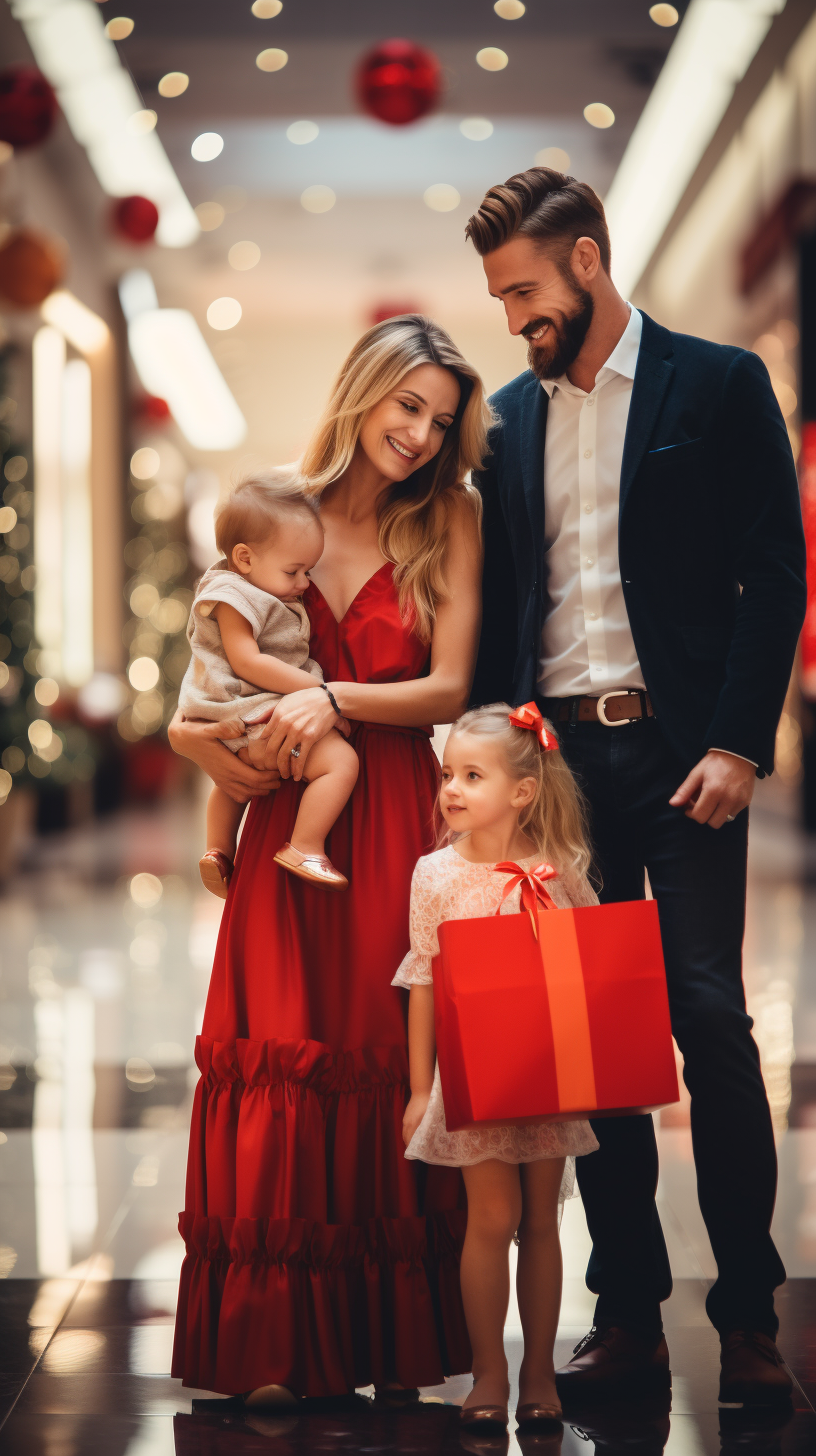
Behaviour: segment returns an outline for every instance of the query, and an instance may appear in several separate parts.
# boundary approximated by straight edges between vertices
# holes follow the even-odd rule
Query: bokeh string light
[[[125,705],[120,709],[117,722],[119,735],[130,744],[165,730],[177,704],[178,689],[189,659],[185,630],[193,595],[189,585],[192,573],[187,550],[185,524],[185,482],[189,475],[189,464],[179,448],[166,438],[154,434],[135,450],[131,459],[130,513],[136,531],[124,548],[124,561],[130,573],[123,590],[130,615],[123,632],[128,657]]]

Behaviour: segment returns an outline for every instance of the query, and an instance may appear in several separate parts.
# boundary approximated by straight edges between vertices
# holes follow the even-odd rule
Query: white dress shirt
[[[620,480],[625,436],[642,330],[642,315],[630,305],[630,320],[611,355],[597,375],[594,388],[587,394],[564,377],[541,382],[549,397],[544,460],[546,604],[538,682],[542,697],[600,694],[615,689],[645,689],[623,595],[618,555],[618,531]]]
[[[607,691],[646,689],[625,605],[618,555],[619,496],[624,444],[642,330],[642,316],[630,303],[630,319],[612,354],[598,373],[593,390],[587,394],[564,377],[541,382],[549,395],[544,461],[546,601],[537,687],[542,697],[599,696]]]

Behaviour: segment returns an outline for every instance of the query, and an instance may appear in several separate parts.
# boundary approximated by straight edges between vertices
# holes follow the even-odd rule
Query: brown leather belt
[[[585,696],[560,699],[542,699],[543,712],[555,723],[572,722],[599,722],[608,727],[615,727],[646,718],[654,718],[655,714],[648,693],[644,691],[614,691],[603,694],[599,697]]]

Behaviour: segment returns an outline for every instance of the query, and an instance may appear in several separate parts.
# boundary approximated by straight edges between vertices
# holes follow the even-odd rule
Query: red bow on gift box
[[[505,885],[497,914],[501,912],[501,906],[517,885],[521,885],[521,897],[522,907],[529,913],[534,935],[538,939],[536,909],[539,904],[545,908],[555,908],[554,903],[545,886],[546,881],[557,877],[557,869],[544,861],[526,871],[514,862],[502,862],[494,866],[495,871],[508,874],[513,877]]]
[[[541,748],[545,751],[557,750],[559,746],[557,738],[546,727],[542,716],[539,710],[533,702],[529,702],[508,714],[510,723],[516,727],[533,731],[537,737]]]

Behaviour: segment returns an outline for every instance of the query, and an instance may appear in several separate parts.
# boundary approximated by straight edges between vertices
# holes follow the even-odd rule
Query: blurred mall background
[[[346,350],[370,322],[411,308],[434,315],[495,388],[525,368],[524,345],[510,337],[462,228],[488,186],[538,161],[574,173],[604,196],[612,232],[614,276],[623,294],[669,327],[757,350],[769,368],[799,466],[809,547],[816,558],[816,20],[814,0],[580,0],[4,0],[0,0],[0,1140],[0,1424],[0,1449],[69,1456],[91,1450],[148,1453],[206,1449],[190,1426],[190,1395],[167,1376],[180,1242],[176,1235],[197,1034],[221,907],[196,881],[203,784],[168,748],[166,733],[187,659],[185,626],[195,578],[214,559],[213,506],[237,471],[298,456]],[[661,1115],[661,1206],[678,1284],[668,1320],[676,1373],[672,1416],[637,1435],[566,1431],[564,1447],[712,1453],[755,1438],[761,1451],[816,1450],[816,892],[816,608],[813,603],[779,733],[776,776],[759,784],[753,821],[746,983],[778,1132],[782,1178],[775,1230],[792,1278],[782,1297],[784,1351],[798,1379],[795,1420],[781,1432],[729,1433],[716,1410],[716,1340],[701,1311],[712,1259],[696,1203],[686,1106]],[[592,1308],[581,1281],[587,1233],[578,1204],[567,1209],[563,1352],[587,1329]],[[300,1451],[295,1435],[267,1431],[260,1444]],[[442,1425],[412,1450],[449,1450]],[[320,1429],[321,1449],[360,1449]],[[377,1449],[403,1449],[391,1430]]]

